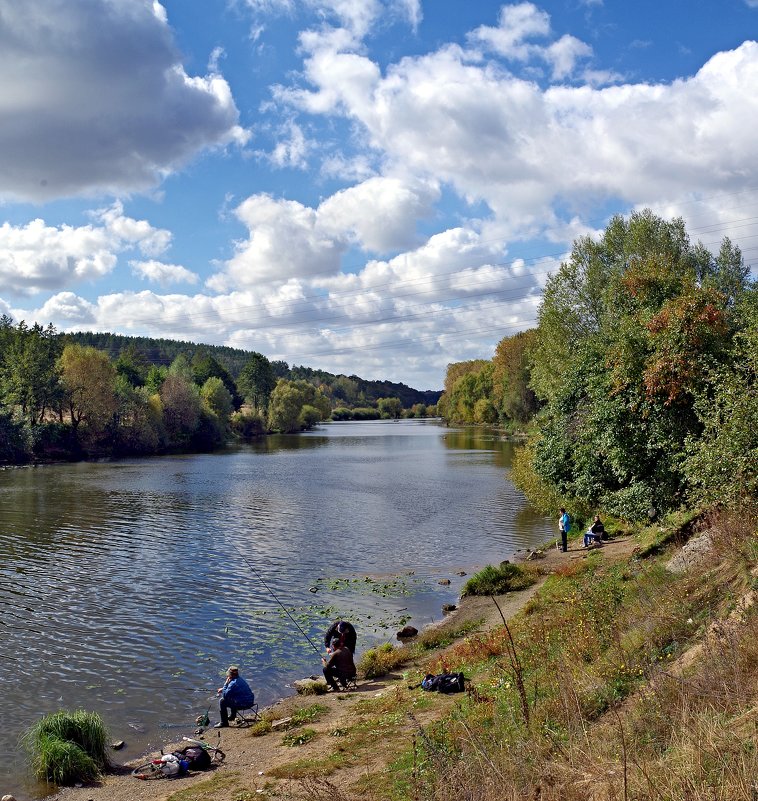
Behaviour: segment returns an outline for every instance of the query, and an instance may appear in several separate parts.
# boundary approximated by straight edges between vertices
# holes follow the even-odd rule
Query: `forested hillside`
[[[758,475],[758,291],[738,248],[726,238],[715,255],[700,243],[692,244],[681,219],[666,221],[647,211],[613,219],[598,242],[586,236],[575,242],[569,259],[546,282],[537,328],[500,341],[493,359],[450,364],[439,409],[451,421],[497,424],[534,434],[518,457],[513,477],[539,506],[552,511],[571,500],[583,514],[598,507],[627,519],[641,519],[690,501],[734,504],[757,495]]]
[[[133,337],[107,333],[80,332],[66,335],[67,339],[105,352],[114,360],[125,350],[136,350],[151,364],[169,366],[180,354],[192,361],[196,354],[207,354],[224,366],[233,379],[237,379],[251,356],[251,352],[236,348],[157,338]],[[435,405],[442,393],[436,390],[419,391],[402,383],[364,379],[356,375],[345,376],[303,366],[289,366],[287,362],[279,360],[271,360],[271,365],[276,377],[292,380],[302,380],[332,388],[333,396],[349,405],[374,406],[380,397],[398,397],[404,408],[410,408],[415,404]]]

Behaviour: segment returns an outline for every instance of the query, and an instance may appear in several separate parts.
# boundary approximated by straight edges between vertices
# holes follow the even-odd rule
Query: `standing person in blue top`
[[[238,666],[229,666],[227,673],[227,677],[223,687],[219,688],[218,692],[221,696],[219,703],[221,721],[215,724],[214,728],[228,727],[229,721],[235,719],[237,710],[250,708],[254,702],[254,695],[249,685],[239,674]]]
[[[561,548],[563,552],[567,552],[568,548],[568,535],[571,525],[571,518],[563,507],[560,511],[559,524],[559,528],[561,536]]]

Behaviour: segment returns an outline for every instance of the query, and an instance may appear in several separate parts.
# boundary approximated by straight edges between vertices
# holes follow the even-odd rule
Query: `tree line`
[[[681,218],[666,221],[648,210],[612,219],[598,242],[588,236],[575,240],[570,256],[546,282],[536,328],[502,339],[492,359],[450,364],[439,413],[450,421],[497,425],[531,435],[515,459],[513,478],[540,508],[552,510],[570,501],[586,513],[598,507],[628,520],[642,519],[691,502],[738,504],[755,500],[758,487],[758,289],[738,247],[725,237],[715,256],[701,243],[692,243]]]
[[[249,351],[235,376],[221,360],[228,350],[192,345],[177,349],[170,363],[166,363],[165,341],[107,335],[60,335],[53,326],[29,325],[4,316],[0,320],[0,462],[21,463],[32,460],[71,459],[113,455],[133,455],[214,449],[233,438],[246,439],[272,432],[294,433],[328,419],[373,419],[434,414],[435,407],[416,400],[431,395],[387,382],[366,382],[356,377],[336,376],[307,368],[289,368],[285,362],[272,362],[262,354]],[[371,397],[368,386],[402,389],[403,396],[416,402],[406,408],[399,397]],[[92,343],[106,344],[106,351]]]
[[[375,407],[379,398],[397,397],[406,410],[416,404],[435,405],[441,394],[438,390],[418,390],[401,383],[365,379],[356,375],[338,375],[322,370],[304,366],[290,365],[284,360],[270,360],[271,366],[276,378],[307,381],[315,385],[328,387],[331,397],[346,407]],[[136,348],[150,364],[169,366],[177,356],[183,355],[192,360],[197,353],[210,355],[222,365],[234,379],[238,378],[250,357],[251,351],[225,346],[198,344],[192,342],[148,337],[134,337],[109,333],[89,332],[67,333],[67,339],[105,352],[115,360],[124,350]]]

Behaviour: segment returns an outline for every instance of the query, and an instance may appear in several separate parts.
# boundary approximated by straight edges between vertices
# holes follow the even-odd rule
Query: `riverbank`
[[[140,782],[130,775],[131,762],[96,785],[62,790],[48,801],[245,801],[260,797],[297,798],[302,793],[316,798],[320,781],[354,794],[343,798],[371,797],[369,787],[356,791],[364,776],[383,771],[413,740],[420,730],[449,714],[461,696],[446,696],[421,691],[417,685],[425,671],[440,672],[446,665],[454,670],[454,649],[475,634],[485,636],[502,627],[503,618],[510,621],[534,599],[550,575],[578,560],[586,559],[590,553],[574,544],[566,555],[552,548],[537,553],[540,577],[529,589],[492,598],[486,597],[464,597],[456,610],[424,631],[424,636],[433,631],[435,640],[450,642],[384,677],[359,681],[358,691],[317,696],[291,696],[262,711],[265,718],[274,722],[275,730],[254,737],[255,729],[224,728],[219,741],[218,731],[210,729],[203,734],[207,742],[221,746],[226,753],[225,762],[211,773],[197,774],[170,781]],[[636,544],[631,538],[621,542],[612,542],[600,549],[609,563],[628,558]],[[288,724],[275,724],[289,718],[297,722]],[[525,551],[523,559],[534,552]]]

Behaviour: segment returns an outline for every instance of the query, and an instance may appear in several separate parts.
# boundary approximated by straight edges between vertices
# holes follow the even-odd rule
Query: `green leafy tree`
[[[149,362],[141,351],[132,343],[120,352],[115,364],[115,368],[118,375],[123,377],[134,387],[143,386],[150,366]]]
[[[277,383],[271,363],[266,357],[254,351],[243,368],[238,379],[237,384],[238,390],[255,409],[265,410],[268,406],[270,397]]]
[[[685,442],[699,437],[703,426],[695,410],[695,399],[706,392],[714,370],[729,361],[730,344],[737,325],[730,298],[715,287],[727,273],[733,277],[741,257],[731,245],[721,251],[721,264],[700,245],[690,245],[682,220],[665,221],[648,212],[612,220],[600,242],[578,239],[570,258],[547,283],[531,354],[531,382],[548,404],[541,418],[541,436],[533,451],[533,465],[542,480],[589,505],[599,504],[623,517],[634,518],[675,505],[683,498],[687,481],[682,467]]]
[[[194,384],[177,374],[169,374],[161,386],[159,393],[161,403],[162,417],[168,440],[168,444],[172,447],[184,448],[190,445],[200,423],[201,409],[201,404],[197,388]]]
[[[200,395],[203,401],[210,410],[217,415],[222,425],[226,426],[233,408],[233,404],[232,397],[222,380],[218,377],[212,376],[207,379],[200,390]]]
[[[149,395],[158,394],[162,386],[168,375],[168,371],[165,367],[157,365],[151,365],[147,372],[144,385]]]
[[[4,403],[20,416],[22,420],[32,426],[36,426],[43,422],[47,414],[60,408],[61,390],[59,376],[58,361],[62,348],[62,342],[53,325],[46,328],[36,324],[29,328],[22,320],[14,330],[9,317],[4,317],[2,329],[3,348],[0,352],[0,390]]]
[[[94,441],[105,431],[117,410],[116,382],[117,372],[106,354],[91,347],[74,344],[70,344],[65,346],[60,358],[61,383],[64,391],[63,401],[75,438],[81,425],[86,426],[90,439]]]
[[[377,407],[382,417],[386,419],[396,419],[400,417],[403,409],[402,404],[399,398],[390,397],[388,398],[379,398],[377,401]]]
[[[271,395],[269,406],[269,428],[284,433],[291,433],[310,427],[320,420],[328,419],[331,411],[329,401],[311,384],[304,380],[290,381],[279,379]],[[313,411],[319,414],[317,419]],[[304,412],[305,406],[309,408]]]
[[[357,382],[350,378],[341,375],[336,378],[332,384],[332,395],[336,400],[340,400],[349,405],[353,405],[358,401],[359,389]]]
[[[495,413],[492,401],[493,393],[493,380],[494,364],[490,361],[480,360],[448,364],[445,385],[445,391],[440,401],[443,417],[453,422],[482,423],[491,423],[495,421]],[[478,401],[485,401],[477,406]]]
[[[234,380],[224,365],[206,351],[199,351],[193,357],[191,363],[194,381],[198,386],[202,387],[208,379],[213,377],[218,378],[222,381],[224,386],[229,393],[234,407],[238,407],[241,402]]]
[[[117,401],[117,411],[113,421],[114,451],[119,453],[132,454],[153,453],[160,449],[162,422],[159,407],[152,403],[148,391],[143,387],[134,387],[124,375],[117,375],[115,389]]]
[[[191,384],[195,383],[195,377],[190,360],[186,353],[179,353],[174,359],[168,369],[168,375],[181,377],[186,382]]]
[[[530,362],[531,350],[536,338],[536,331],[532,329],[503,339],[498,344],[493,358],[492,391],[492,401],[502,422],[512,421],[523,424],[529,421],[540,407],[536,396],[530,385],[531,377]]]
[[[424,403],[413,404],[410,411],[412,417],[417,418],[424,418],[428,416],[428,408]]]
[[[702,436],[690,436],[688,443],[688,457],[685,464],[685,471],[689,479],[691,499],[736,504],[746,502],[754,504],[758,498],[758,288],[754,286],[742,301],[740,312],[742,327],[735,336],[730,361],[714,369],[710,384],[697,398],[695,408],[704,429]]]

